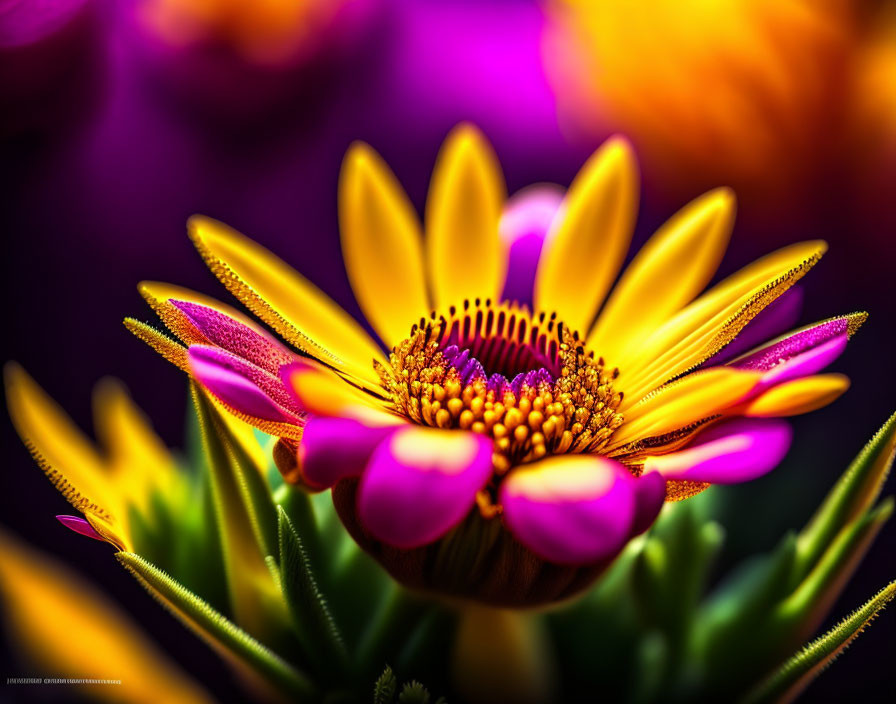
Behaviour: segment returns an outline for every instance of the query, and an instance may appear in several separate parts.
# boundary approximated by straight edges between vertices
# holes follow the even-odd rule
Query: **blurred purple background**
[[[600,139],[566,137],[558,125],[554,92],[542,64],[543,13],[535,2],[365,2],[358,20],[311,57],[282,69],[233,69],[230,60],[161,46],[134,23],[129,4],[98,1],[74,8],[76,16],[28,56],[0,35],[2,226],[4,248],[2,281],[6,312],[3,359],[16,359],[89,432],[91,386],[105,374],[123,378],[168,444],[181,447],[186,403],[184,376],[127,333],[120,322],[125,315],[153,321],[134,287],[141,278],[171,281],[229,301],[185,237],[185,220],[199,212],[226,222],[276,252],[353,313],[358,314],[341,261],[337,232],[336,187],[342,156],[353,139],[367,140],[388,161],[421,213],[430,173],[442,138],[461,119],[477,123],[491,139],[502,162],[510,193],[539,180],[567,185]],[[805,280],[805,322],[864,308],[871,319],[835,366],[853,379],[852,389],[832,407],[795,420],[796,442],[785,463],[774,473],[748,485],[720,489],[728,538],[722,569],[749,554],[770,549],[786,530],[800,527],[850,459],[896,408],[896,297],[893,211],[866,211],[843,187],[843,173],[831,173],[814,187],[809,213],[765,212],[742,202],[732,244],[719,275],[726,275],[768,251],[797,240],[824,237],[831,251]],[[232,695],[226,669],[142,592],[112,560],[110,547],[83,539],[61,527],[53,517],[68,505],[34,465],[9,423],[3,423],[4,470],[0,479],[0,523],[29,541],[62,556],[86,574],[105,583],[171,651],[211,677],[213,691],[224,699]],[[893,701],[896,692],[886,664],[896,655],[896,618],[886,613],[834,668],[809,690],[806,701]],[[896,526],[889,524],[831,614],[843,616],[894,577]],[[661,185],[649,179],[634,245],[639,245],[676,207]],[[687,175],[670,190],[689,199],[701,192],[699,175]],[[28,674],[3,654],[1,675]],[[20,81],[28,70],[35,83]]]

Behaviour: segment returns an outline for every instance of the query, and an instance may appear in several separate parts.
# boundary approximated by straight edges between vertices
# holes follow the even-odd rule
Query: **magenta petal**
[[[552,222],[563,200],[563,188],[545,183],[527,188],[510,198],[504,210],[500,225],[500,235],[508,249],[508,263],[502,299],[512,300],[531,305],[536,272],[542,249]]]
[[[473,433],[417,427],[406,427],[396,431],[376,448],[361,478],[358,495],[358,506],[361,523],[377,538],[399,548],[412,548],[432,542],[456,525],[467,513],[474,503],[477,492],[485,486],[492,474],[492,442],[487,438]]]
[[[848,330],[848,318],[838,318],[826,322],[820,323],[789,333],[750,352],[730,362],[730,366],[743,369],[767,372],[792,359],[824,344],[842,337],[844,347]]]
[[[613,557],[624,545],[630,536],[636,512],[636,480],[624,466],[610,459],[592,455],[578,455],[554,458],[516,468],[505,479],[501,486],[499,500],[504,509],[504,520],[517,539],[535,553],[552,562],[566,564],[586,564]]]
[[[81,517],[66,515],[57,515],[56,518],[65,526],[75,532],[88,537],[101,541],[107,540],[102,535],[98,533],[88,521]]]
[[[312,485],[322,488],[329,488],[342,478],[360,475],[367,464],[376,446],[389,434],[395,430],[391,427],[370,427],[357,420],[342,418],[312,417],[305,426],[298,452],[303,477]]]
[[[194,345],[189,348],[188,356],[191,372],[200,383],[222,402],[239,412],[263,420],[296,424],[301,421],[293,400],[279,379],[260,368],[220,348]]]
[[[665,502],[666,488],[666,478],[655,471],[641,476],[635,481],[635,514],[631,531],[631,537],[641,534],[649,528],[656,519]]]
[[[770,471],[781,461],[789,449],[792,433],[789,425],[781,420],[751,419],[742,418],[725,422],[709,429],[698,435],[693,444],[682,450],[662,456],[646,458],[644,473],[657,472],[668,480],[672,479],[723,484],[731,484],[752,480]]]
[[[749,350],[765,341],[777,336],[795,324],[799,318],[802,309],[804,296],[803,290],[798,286],[794,286],[766,307],[749,322],[733,341],[713,357],[705,362],[703,366],[712,366],[722,364]]]
[[[212,308],[191,302],[171,299],[169,302],[181,311],[195,327],[209,342],[226,350],[250,362],[276,376],[280,367],[295,360],[296,356],[277,341]]]
[[[817,373],[826,367],[842,354],[847,345],[848,337],[845,333],[806,351],[781,363],[765,374],[757,391],[788,380]]]

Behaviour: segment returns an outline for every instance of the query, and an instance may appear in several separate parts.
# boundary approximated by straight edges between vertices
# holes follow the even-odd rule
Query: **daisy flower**
[[[843,375],[817,373],[839,355],[866,315],[842,315],[766,341],[792,322],[794,286],[827,249],[823,241],[796,243],[764,257],[703,292],[713,278],[728,244],[734,217],[734,195],[727,189],[712,190],[684,207],[655,233],[620,275],[633,234],[639,191],[636,161],[625,139],[611,138],[587,162],[564,194],[555,188],[528,188],[506,202],[502,173],[492,149],[477,129],[463,124],[449,135],[437,160],[422,225],[395,177],[369,145],[354,144],[345,159],[339,187],[339,217],[344,260],[352,288],[375,338],[332,300],[270,252],[213,219],[193,217],[189,234],[212,271],[245,306],[281,336],[291,349],[244,315],[199,294],[164,284],[141,283],[142,293],[179,342],[131,318],[127,327],[192,376],[237,417],[278,438],[274,458],[287,481],[318,491],[332,489],[334,504],[350,534],[398,580],[408,586],[502,605],[525,606],[560,600],[586,588],[632,537],[649,527],[664,502],[690,497],[713,483],[745,482],[772,469],[786,453],[792,433],[783,418],[831,403],[849,384]]]

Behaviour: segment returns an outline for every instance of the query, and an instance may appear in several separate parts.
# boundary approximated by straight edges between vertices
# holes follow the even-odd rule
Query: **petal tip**
[[[614,159],[635,162],[635,152],[634,145],[628,137],[622,134],[613,134],[602,143],[598,150],[609,156],[613,155]]]
[[[852,338],[864,324],[867,320],[869,316],[869,313],[865,311],[859,311],[845,316],[847,323],[847,334],[848,338]]]
[[[376,159],[377,155],[376,151],[366,142],[360,140],[356,140],[351,143],[346,151],[343,161],[343,169],[346,173],[351,169],[356,169],[369,171],[370,161]]]
[[[56,519],[67,528],[79,534],[104,542],[107,540],[94,529],[92,525],[84,518],[70,515],[55,515]]]

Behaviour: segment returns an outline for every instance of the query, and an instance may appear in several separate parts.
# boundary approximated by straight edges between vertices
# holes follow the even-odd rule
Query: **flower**
[[[131,550],[141,543],[135,524],[154,514],[153,500],[156,494],[164,495],[173,507],[188,501],[184,477],[178,472],[175,460],[130,398],[120,382],[108,378],[97,386],[94,396],[94,413],[97,430],[102,440],[101,448],[84,436],[71,420],[18,364],[10,362],[5,366],[4,373],[7,401],[11,418],[32,455],[54,485],[84,517],[57,516],[61,523],[76,532],[108,542],[123,550]]]
[[[773,199],[794,208],[794,201],[818,176],[819,164],[829,164],[839,153],[856,46],[861,43],[860,12],[857,4],[840,2],[749,0],[721,3],[692,0],[635,5],[615,0],[600,3],[554,0],[549,3],[543,53],[557,96],[560,115],[571,129],[586,133],[609,129],[629,133],[660,182],[674,174],[678,183],[690,171],[689,184],[722,181],[734,184],[743,196],[756,196],[757,204]]]
[[[132,615],[126,613],[103,593],[52,557],[28,546],[4,530],[0,532],[0,595],[3,603],[11,650],[18,659],[25,655],[35,670],[78,681],[79,691],[91,701],[109,701],[109,685],[115,681],[115,701],[139,704],[160,700],[181,704],[205,704],[214,701],[197,680],[147,636]]]
[[[612,288],[632,239],[637,203],[637,168],[629,145],[616,137],[591,156],[559,203],[537,189],[516,195],[505,210],[503,179],[496,158],[478,130],[463,124],[446,139],[433,176],[425,212],[425,243],[413,208],[386,166],[367,144],[354,144],[345,158],[339,190],[341,236],[347,272],[359,305],[388,352],[332,300],[263,248],[212,219],[193,217],[189,233],[209,267],[233,294],[296,349],[294,353],[245,316],[204,296],[163,284],[143,283],[140,291],[182,344],[136,320],[125,321],[132,331],[190,374],[235,415],[280,439],[274,456],[286,480],[317,490],[332,488],[337,511],[354,539],[404,584],[505,605],[530,605],[563,599],[588,585],[633,536],[650,526],[664,501],[688,498],[712,484],[746,481],[773,469],[789,448],[790,428],[780,418],[827,405],[849,386],[845,376],[817,373],[839,355],[867,315],[842,315],[786,334],[727,361],[723,354],[732,341],[751,346],[786,324],[792,308],[782,296],[817,262],[827,247],[821,240],[794,244],[772,253],[699,295],[714,275],[728,243],[734,216],[734,195],[727,189],[712,190],[681,209],[647,242]],[[541,222],[543,245],[507,256]],[[501,290],[531,291],[531,303],[502,299]],[[545,203],[553,202],[554,216],[544,217]],[[524,217],[526,200],[532,199],[531,217]]]

